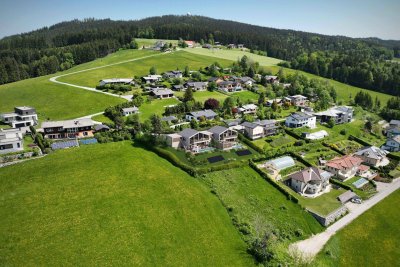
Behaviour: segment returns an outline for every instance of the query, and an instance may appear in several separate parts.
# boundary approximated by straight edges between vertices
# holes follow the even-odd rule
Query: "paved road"
[[[66,76],[84,72],[103,68],[117,65],[135,61],[144,59],[152,57],[164,55],[165,54],[155,54],[153,55],[145,56],[128,60],[122,61],[115,63],[105,65],[86,69],[69,73],[52,77],[48,80],[55,83],[56,83],[65,85],[82,89],[87,90],[98,93],[100,93],[120,98],[123,98],[129,101],[131,100],[132,96],[133,95],[120,95],[107,92],[100,91],[95,88],[83,86],[78,85],[64,82],[61,82],[57,80],[58,78]]]
[[[337,231],[341,229],[347,225],[359,216],[372,207],[380,201],[395,191],[400,188],[400,177],[389,184],[381,183],[377,182],[377,189],[378,193],[370,199],[365,201],[361,204],[348,203],[349,213],[345,216],[330,226],[323,232],[313,236],[306,240],[300,241],[291,245],[289,249],[297,250],[305,256],[308,257],[314,257],[324,246],[328,241]]]

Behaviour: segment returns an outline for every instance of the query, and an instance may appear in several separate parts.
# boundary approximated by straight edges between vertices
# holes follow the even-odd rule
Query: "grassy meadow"
[[[187,48],[184,50],[193,54],[207,56],[222,59],[228,60],[235,61],[239,59],[245,55],[252,60],[259,62],[261,66],[274,66],[278,64],[282,60],[274,58],[263,56],[240,50],[236,49],[215,49],[195,48]]]
[[[162,73],[166,71],[179,69],[182,70],[187,66],[192,70],[197,70],[201,67],[205,67],[216,61],[216,59],[211,57],[193,54],[183,51],[178,51],[171,53],[160,53],[155,56],[134,61],[107,67],[66,76],[58,79],[60,81],[84,86],[95,87],[101,79],[110,78],[116,78],[120,77],[123,78],[137,76],[144,76],[148,74],[151,67],[155,66],[158,73]],[[218,62],[224,66],[229,66],[232,62],[228,60],[218,59]],[[139,49],[139,53],[143,51]]]
[[[78,266],[119,266],[123,265],[148,266],[188,266],[194,264],[200,266],[253,266],[253,261],[246,251],[246,246],[239,234],[232,224],[226,211],[215,196],[211,194],[206,186],[152,153],[141,148],[132,146],[131,142],[90,145],[56,152],[43,158],[3,168],[0,173],[0,266],[58,266],[65,265]]]
[[[340,231],[330,239],[324,248],[318,255],[312,265],[322,267],[333,266],[363,266],[367,267],[378,266],[398,266],[400,255],[400,234],[399,232],[400,222],[397,208],[400,203],[400,191],[398,190],[373,207]]]

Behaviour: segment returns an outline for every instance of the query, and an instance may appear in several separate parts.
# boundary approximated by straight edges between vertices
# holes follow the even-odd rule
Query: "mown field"
[[[399,230],[400,226],[400,221],[398,215],[398,207],[400,203],[400,191],[398,190],[379,203],[366,212],[331,238],[323,250],[318,255],[312,265],[321,267],[332,266],[363,266],[367,267],[371,266],[398,266],[400,257],[400,234]]]
[[[132,145],[130,141],[100,145],[94,145],[55,152],[43,158],[0,169],[0,266],[59,266],[64,265],[79,266],[119,266],[123,265],[168,266],[253,266],[253,260],[246,252],[246,247],[232,223],[226,211],[215,196],[211,194],[206,186],[152,153]]]
[[[274,66],[278,64],[282,60],[274,58],[258,55],[248,52],[242,51],[235,49],[230,50],[226,49],[215,49],[195,48],[187,48],[184,50],[193,54],[208,56],[223,59],[235,61],[239,59],[245,55],[252,60],[255,61],[259,62],[261,66]]]
[[[182,70],[187,66],[192,70],[197,70],[201,67],[206,67],[217,60],[211,57],[193,54],[183,51],[176,51],[178,52],[166,53],[159,53],[154,56],[138,60],[103,68],[83,72],[58,78],[58,80],[61,81],[84,86],[95,87],[101,79],[112,78],[124,78],[136,76],[144,76],[149,74],[149,70],[152,66],[156,67],[158,74],[166,71],[179,69]],[[222,59],[218,59],[217,61],[224,66],[230,66],[231,61]],[[143,52],[140,49],[138,53]],[[125,60],[122,57],[121,60]]]
[[[0,86],[0,113],[13,111],[14,106],[33,106],[37,110],[40,121],[48,119],[54,120],[63,119],[71,119],[103,111],[106,107],[126,101],[115,97],[63,85],[53,83],[48,80],[50,76],[46,76],[37,78],[20,81]]]

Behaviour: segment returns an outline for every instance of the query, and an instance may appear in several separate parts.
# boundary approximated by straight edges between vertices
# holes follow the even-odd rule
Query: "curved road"
[[[98,93],[100,93],[120,98],[123,98],[129,101],[131,100],[132,95],[120,95],[101,91],[94,88],[83,86],[78,85],[64,82],[61,82],[57,80],[58,78],[66,76],[84,72],[103,68],[117,65],[135,61],[152,57],[164,55],[165,53],[161,54],[160,52],[160,54],[156,54],[132,59],[118,62],[101,66],[95,67],[69,73],[56,76],[50,78],[49,81],[60,84],[78,88]]]
[[[314,257],[324,246],[328,241],[336,232],[344,227],[350,223],[359,216],[389,195],[395,191],[400,188],[400,178],[396,178],[391,184],[377,182],[377,189],[378,193],[369,199],[365,201],[361,204],[357,204],[349,203],[345,205],[349,208],[349,213],[345,216],[330,226],[323,232],[313,236],[308,239],[297,242],[293,244],[288,249],[297,251],[296,250],[306,257]]]

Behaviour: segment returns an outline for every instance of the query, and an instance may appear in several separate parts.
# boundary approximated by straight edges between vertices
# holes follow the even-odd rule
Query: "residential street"
[[[396,178],[391,184],[377,182],[377,189],[378,193],[370,199],[365,201],[361,204],[349,203],[345,205],[349,208],[349,213],[345,216],[330,226],[323,232],[313,236],[308,239],[292,244],[289,249],[296,249],[304,255],[313,257],[321,250],[328,241],[336,232],[344,227],[355,219],[363,213],[372,207],[380,201],[395,191],[400,187],[400,178]]]

